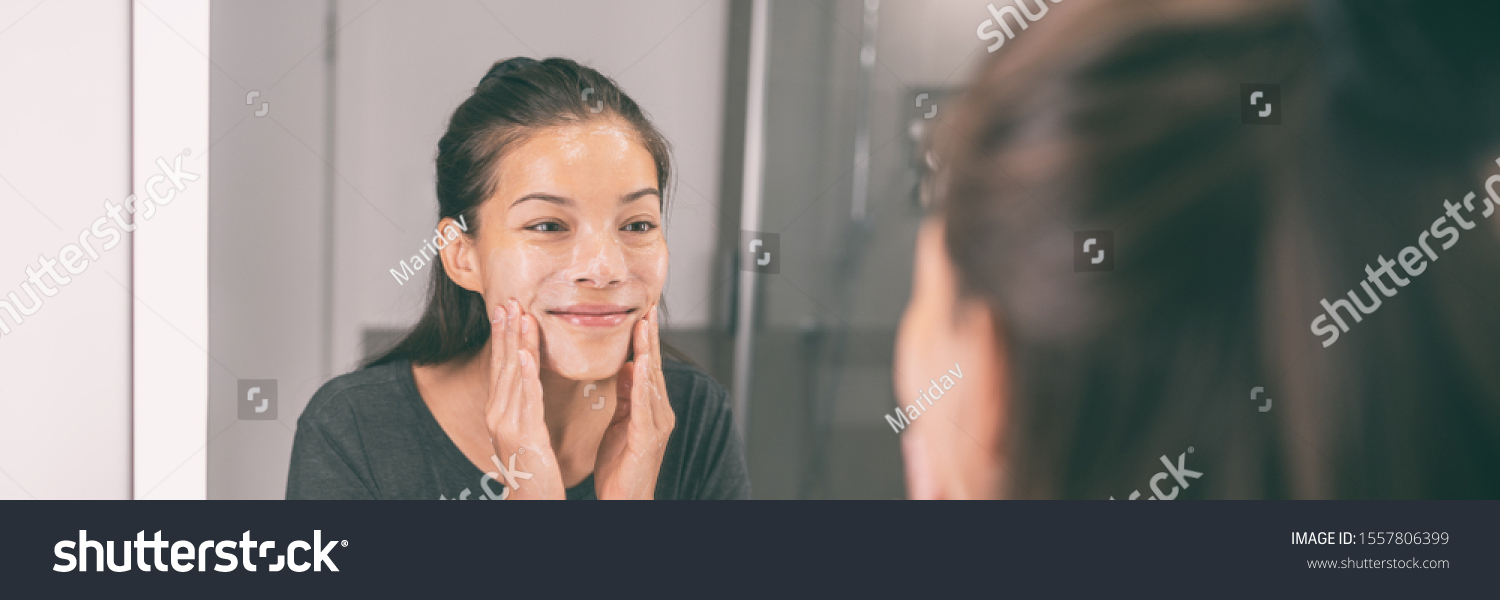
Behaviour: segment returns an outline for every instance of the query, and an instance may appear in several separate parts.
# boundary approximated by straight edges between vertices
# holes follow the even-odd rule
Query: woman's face
[[[667,275],[668,251],[662,226],[661,198],[654,161],[630,125],[613,119],[598,119],[589,122],[540,130],[507,151],[497,166],[498,185],[495,194],[479,208],[479,232],[469,259],[480,291],[492,316],[496,307],[514,298],[540,325],[542,368],[572,380],[600,380],[614,376],[627,358],[633,326],[659,298]]]
[[[1002,497],[1008,458],[1004,450],[1006,369],[1003,345],[999,343],[993,313],[984,302],[961,296],[955,271],[944,245],[944,231],[940,219],[928,218],[918,235],[911,297],[898,329],[893,375],[898,408],[912,417],[901,435],[909,499],[962,499]]]

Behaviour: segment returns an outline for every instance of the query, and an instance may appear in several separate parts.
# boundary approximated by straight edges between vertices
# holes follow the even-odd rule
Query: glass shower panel
[[[779,237],[779,272],[757,275],[749,440],[752,480],[757,498],[898,498],[904,496],[899,437],[883,418],[897,405],[891,375],[895,329],[910,293],[913,247],[922,212],[916,198],[922,164],[920,139],[927,134],[950,94],[981,56],[970,36],[983,15],[960,3],[824,0],[809,2],[772,2],[770,13],[765,120],[765,160],[760,228]]]

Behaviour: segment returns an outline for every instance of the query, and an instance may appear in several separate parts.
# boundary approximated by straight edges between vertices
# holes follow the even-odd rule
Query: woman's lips
[[[548,314],[575,326],[588,327],[613,327],[624,323],[636,309],[621,305],[599,304],[577,304],[571,306],[546,310]]]

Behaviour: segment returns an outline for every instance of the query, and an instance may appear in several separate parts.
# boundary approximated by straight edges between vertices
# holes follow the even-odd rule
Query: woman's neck
[[[615,377],[599,381],[577,381],[544,368],[540,373],[543,392],[543,412],[552,447],[562,469],[564,480],[570,487],[591,473],[598,446],[615,408]],[[474,413],[482,419],[494,382],[491,376],[491,344],[482,349],[455,371],[468,393],[463,394],[473,406]]]

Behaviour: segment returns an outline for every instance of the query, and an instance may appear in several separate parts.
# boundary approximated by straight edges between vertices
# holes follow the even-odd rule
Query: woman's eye
[[[648,232],[656,228],[655,224],[649,221],[638,221],[627,224],[624,228],[625,231],[640,233]]]
[[[555,221],[546,221],[527,226],[525,229],[529,231],[546,232],[560,232],[564,230],[562,224]]]

